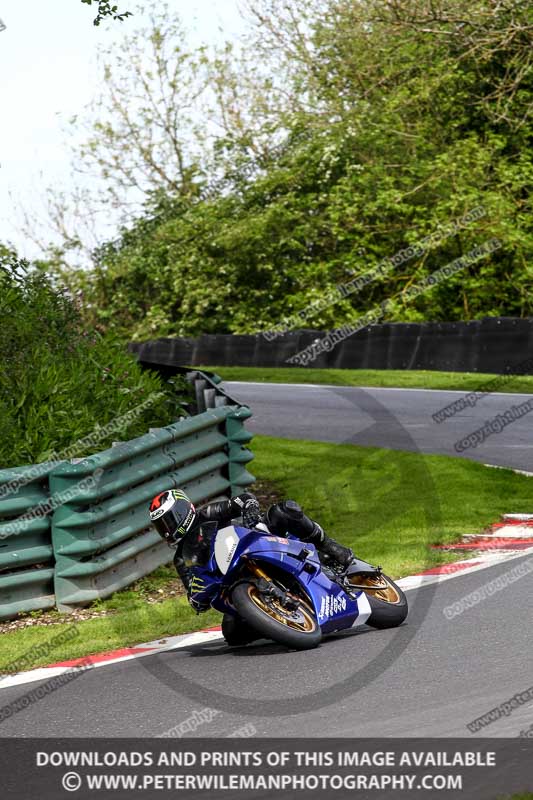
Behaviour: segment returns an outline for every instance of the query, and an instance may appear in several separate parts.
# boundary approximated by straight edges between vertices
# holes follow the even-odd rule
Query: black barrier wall
[[[533,355],[533,318],[487,318],[468,322],[391,323],[367,327],[342,341],[332,351],[322,353],[306,364],[310,367],[459,371],[491,373],[524,372],[516,366]],[[172,365],[254,366],[271,367],[292,366],[287,360],[327,334],[321,331],[303,330],[286,333],[269,342],[263,335],[203,335],[197,338],[164,338],[148,342],[130,344],[130,349],[138,354],[139,359],[147,364]],[[533,370],[529,367],[526,374],[531,374]]]

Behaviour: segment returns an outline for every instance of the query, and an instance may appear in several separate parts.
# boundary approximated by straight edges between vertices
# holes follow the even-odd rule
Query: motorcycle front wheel
[[[292,649],[302,650],[314,648],[320,643],[322,636],[321,630],[313,610],[306,601],[300,597],[298,609],[290,610],[284,607],[278,599],[270,597],[261,592],[255,582],[245,582],[237,584],[232,593],[232,602],[239,615],[245,619],[257,632],[266,638],[271,639]]]

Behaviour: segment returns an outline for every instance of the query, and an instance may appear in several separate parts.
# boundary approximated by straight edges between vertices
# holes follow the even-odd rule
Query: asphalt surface
[[[223,385],[232,396],[251,407],[254,415],[246,425],[253,432],[286,438],[339,442],[469,458],[479,462],[533,471],[533,411],[505,427],[501,433],[492,435],[483,442],[460,453],[454,449],[454,444],[481,427],[496,416],[531,399],[531,395],[494,393],[484,397],[474,406],[439,424],[432,419],[432,414],[463,396],[463,392],[428,390],[395,389],[228,382]]]
[[[533,723],[533,702],[526,703],[476,734],[469,733],[467,723],[532,686],[532,611],[531,572],[450,620],[443,614],[446,607],[504,573],[533,556],[523,556],[513,561],[409,592],[410,613],[406,624],[395,630],[378,631],[368,628],[327,638],[317,650],[296,653],[267,642],[232,651],[221,641],[163,653],[92,670],[0,723],[0,736],[40,737],[75,736],[159,736],[189,719],[196,712],[208,707],[218,712],[191,735],[214,737],[230,736],[245,725],[252,725],[254,736],[354,736],[377,737],[476,736],[514,737]],[[283,437],[340,442],[457,455],[452,445],[491,418],[530,397],[526,395],[490,395],[474,408],[438,425],[430,415],[462,395],[451,392],[229,383],[230,394],[251,405],[255,414],[248,425],[253,431]],[[462,455],[479,461],[524,469],[532,468],[530,422],[527,416]],[[0,709],[38,686],[39,682],[0,690]]]
[[[442,609],[528,559],[527,555],[493,567],[409,592],[410,612],[407,623],[397,630],[377,631],[363,626],[360,631],[328,638],[315,650],[297,653],[267,642],[231,651],[222,641],[159,654],[92,670],[1,723],[0,736],[46,737],[63,736],[160,736],[206,706],[220,710],[209,723],[200,725],[192,736],[226,737],[245,725],[253,725],[257,736],[362,736],[366,737],[453,736],[515,737],[532,724],[532,702],[525,704],[474,735],[466,727],[467,723],[532,686],[531,629],[533,602],[530,576],[523,577],[449,621]],[[36,683],[1,690],[0,697],[2,707],[40,685]]]

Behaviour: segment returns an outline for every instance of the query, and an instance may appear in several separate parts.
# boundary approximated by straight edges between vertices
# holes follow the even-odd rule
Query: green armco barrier
[[[236,414],[228,416],[226,424],[226,433],[229,445],[229,455],[230,459],[229,470],[229,476],[231,484],[232,494],[234,495],[239,493],[255,480],[254,476],[249,473],[244,465],[253,459],[253,453],[244,446],[251,440],[253,435],[243,427],[243,420],[251,416],[251,411],[246,407],[242,407]]]
[[[0,611],[0,619],[10,619],[22,612],[50,609],[55,606],[54,582],[54,571],[53,567],[41,568],[0,575],[0,594],[1,598]]]
[[[39,534],[26,534],[22,536],[16,541],[2,540],[0,543],[0,581],[7,571],[11,572],[17,568],[40,564],[53,561],[53,549],[52,551],[50,525],[47,530]]]
[[[148,506],[155,494],[166,489],[183,487],[197,504],[236,494],[255,480],[245,466],[254,456],[245,446],[253,436],[242,427],[251,412],[247,407],[241,406],[218,387],[220,377],[195,371],[187,373],[194,386],[199,413],[85,458],[75,463],[64,461],[0,470],[0,619],[10,619],[22,612],[55,607],[65,611],[106,597],[172,559],[173,553],[149,525]]]
[[[121,443],[101,453],[91,456],[76,464],[64,464],[52,473],[51,480],[54,492],[70,492],[77,483],[76,496],[77,501],[92,502],[125,489],[134,484],[136,480],[145,481],[147,477],[159,475],[167,471],[181,459],[180,453],[186,453],[189,459],[221,448],[228,442],[225,433],[218,430],[216,426],[231,410],[230,406],[193,417],[184,419],[180,422],[150,433],[129,442]],[[91,479],[99,469],[104,471],[88,484],[84,479]]]
[[[63,463],[50,475],[50,487],[55,496],[60,493],[69,499],[52,512],[52,542],[56,561],[54,578],[57,608],[64,611],[106,597],[171,560],[173,553],[149,525],[148,506],[151,499],[161,490],[180,487],[198,504],[237,493],[254,481],[254,477],[243,466],[254,457],[244,446],[253,436],[243,430],[243,422],[252,415],[248,407],[214,404],[208,410],[86,458],[76,464]]]
[[[0,620],[9,619],[21,612],[51,608],[55,605],[54,586],[54,559],[52,546],[50,517],[47,507],[50,495],[48,478],[52,470],[57,467],[57,462],[0,470]]]
[[[85,498],[62,505],[55,513],[53,519],[53,533],[54,549],[56,556],[78,552],[83,555],[111,546],[133,535],[147,525],[147,507],[153,497],[161,490],[187,485],[193,494],[196,480],[200,485],[205,484],[207,478],[230,463],[228,456],[221,452],[196,461],[178,470],[167,472],[164,476],[148,481],[141,485],[88,506]],[[219,482],[226,488],[230,485],[229,480]]]

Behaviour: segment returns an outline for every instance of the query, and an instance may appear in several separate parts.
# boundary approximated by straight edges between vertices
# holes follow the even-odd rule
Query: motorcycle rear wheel
[[[232,602],[239,615],[245,619],[261,635],[293,649],[303,650],[314,648],[320,643],[322,636],[321,630],[313,610],[305,600],[300,598],[300,604],[297,610],[293,611],[287,609],[275,598],[266,597],[258,588],[254,582],[242,582],[235,587],[232,594]]]
[[[399,626],[406,619],[408,612],[408,606],[407,599],[402,589],[383,573],[378,576],[365,576],[357,575],[349,576],[349,583],[363,590],[369,602],[371,613],[365,624],[378,629],[385,629]]]

